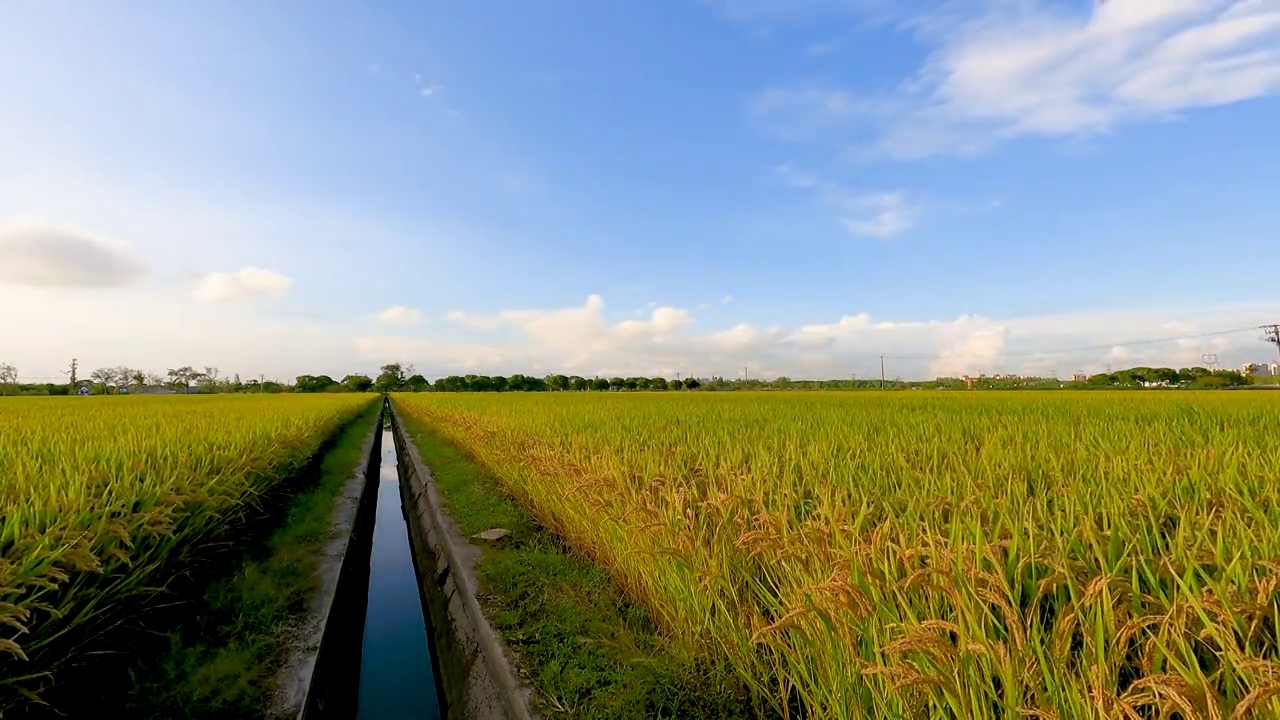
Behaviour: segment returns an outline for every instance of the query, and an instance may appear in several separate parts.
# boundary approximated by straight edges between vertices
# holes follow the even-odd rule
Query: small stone
[[[492,528],[476,534],[471,537],[491,541],[495,541],[500,539],[505,536],[510,534],[510,531],[500,528]]]

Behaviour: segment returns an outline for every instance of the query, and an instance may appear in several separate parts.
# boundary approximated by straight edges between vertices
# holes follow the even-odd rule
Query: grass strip
[[[504,528],[512,533],[494,543],[483,543],[484,551],[475,568],[481,585],[479,599],[489,619],[514,654],[517,667],[535,690],[535,709],[545,717],[588,718],[756,718],[748,692],[730,668],[684,654],[661,636],[645,613],[626,598],[604,571],[586,561],[544,528],[468,456],[409,417],[400,416],[437,483],[449,514],[467,537],[490,528]]]
[[[270,701],[289,632],[317,585],[317,558],[329,537],[333,505],[359,464],[364,441],[382,404],[374,402],[360,418],[343,429],[323,459],[315,483],[295,497],[281,526],[230,575],[214,580],[181,625],[167,633],[168,648],[157,657],[138,661],[132,672],[134,683],[123,715],[130,718],[260,718]]]

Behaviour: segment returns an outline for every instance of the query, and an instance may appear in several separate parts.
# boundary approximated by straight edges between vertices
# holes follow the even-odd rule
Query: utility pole
[[[880,389],[884,390],[885,382],[885,367],[884,363],[885,359],[885,355],[881,354],[880,357],[881,381]]]
[[[744,365],[744,382],[747,382],[749,378],[748,371],[748,367]]]
[[[264,380],[265,376],[262,374],[260,374],[259,393],[262,394],[263,392]]]
[[[1264,341],[1273,344],[1277,347],[1277,351],[1280,352],[1280,325],[1273,324],[1269,325],[1263,326],[1265,333]]]

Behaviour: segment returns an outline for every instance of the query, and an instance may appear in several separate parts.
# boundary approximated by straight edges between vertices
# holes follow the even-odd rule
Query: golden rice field
[[[375,401],[371,395],[233,396],[178,397],[0,398],[0,708],[19,702],[56,679],[56,670],[89,635],[116,621],[135,602],[150,596],[205,544],[236,523],[277,483],[296,474],[334,433]]]
[[[1280,710],[1280,397],[1246,393],[919,393],[877,394],[435,394],[394,397],[401,416],[468,451],[555,532],[604,567],[677,640],[700,652],[723,654],[780,713],[818,718],[1277,718]]]

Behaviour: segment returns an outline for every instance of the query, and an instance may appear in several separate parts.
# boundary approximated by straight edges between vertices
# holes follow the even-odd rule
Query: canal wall
[[[436,650],[440,694],[449,720],[493,719],[530,720],[537,717],[530,707],[531,691],[518,680],[501,639],[485,617],[477,598],[478,582],[473,568],[481,550],[466,540],[445,510],[438,487],[416,448],[392,408],[388,407],[396,446],[401,493],[425,607]]]
[[[377,484],[380,461],[383,422],[387,411],[385,406],[365,438],[356,471],[344,486],[335,504],[331,518],[329,539],[319,558],[318,583],[301,621],[289,639],[289,654],[277,678],[277,691],[264,716],[270,720],[301,720],[325,717],[355,718],[358,685],[354,680],[359,675]]]

